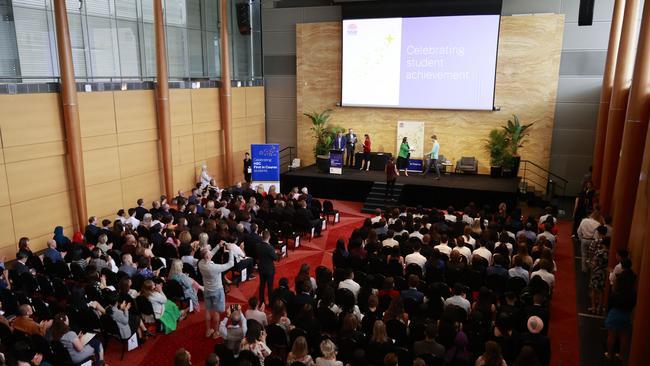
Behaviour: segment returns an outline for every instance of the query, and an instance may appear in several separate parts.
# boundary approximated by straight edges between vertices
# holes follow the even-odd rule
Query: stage
[[[397,203],[414,207],[419,206],[445,208],[451,204],[456,208],[461,209],[471,201],[478,205],[488,204],[493,206],[495,202],[506,202],[510,208],[515,206],[517,198],[517,194],[520,178],[493,178],[488,175],[454,174],[443,174],[440,180],[435,180],[431,173],[425,178],[414,172],[410,172],[408,178],[402,175],[397,178],[397,184],[402,184],[401,195]],[[283,193],[294,187],[308,187],[310,193],[316,197],[364,202],[370,192],[374,182],[385,182],[385,173],[381,171],[360,171],[356,169],[344,168],[342,176],[317,172],[317,166],[313,165],[281,174],[281,183]]]

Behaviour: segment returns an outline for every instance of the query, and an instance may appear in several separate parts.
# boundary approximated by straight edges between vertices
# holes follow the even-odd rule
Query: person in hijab
[[[445,357],[445,364],[450,365],[462,365],[471,366],[471,355],[468,349],[469,342],[467,336],[463,331],[459,331],[455,338],[454,345],[446,352]]]

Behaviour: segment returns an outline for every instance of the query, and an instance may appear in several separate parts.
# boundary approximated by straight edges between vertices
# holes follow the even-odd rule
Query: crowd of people
[[[15,261],[6,267],[0,280],[0,350],[10,365],[73,365],[89,360],[102,366],[106,342],[113,338],[130,347],[175,331],[178,323],[202,308],[205,315],[205,336],[219,341],[205,363],[209,365],[456,365],[548,365],[550,361],[549,306],[555,284],[554,250],[559,243],[557,221],[551,208],[539,217],[525,216],[516,208],[468,205],[461,210],[396,207],[385,212],[379,210],[346,238],[340,238],[332,255],[332,265],[312,269],[304,264],[294,278],[282,277],[274,288],[275,264],[298,234],[319,235],[331,203],[313,198],[306,188],[294,188],[287,194],[243,184],[221,190],[212,182],[198,185],[187,197],[181,192],[171,200],[164,196],[147,208],[140,198],[135,207],[118,211],[114,220],[90,217],[85,230],[68,238],[58,226],[42,255],[31,251],[29,238],[21,238]],[[616,341],[623,347],[629,334],[629,315],[633,306],[634,277],[626,251],[619,252],[619,266],[607,271],[608,228],[594,209],[575,229],[587,253],[584,269],[590,273],[593,313],[602,312],[603,283],[611,280],[612,288],[606,322],[610,356]],[[259,294],[242,305],[225,303],[229,283],[259,278]],[[191,365],[191,354],[180,348],[173,359],[177,366]]]

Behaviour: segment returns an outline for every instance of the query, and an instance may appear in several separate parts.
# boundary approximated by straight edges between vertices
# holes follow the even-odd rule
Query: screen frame
[[[496,111],[500,109],[495,105],[496,95],[496,79],[498,67],[498,59],[500,39],[502,0],[403,0],[396,2],[389,0],[366,2],[368,1],[344,3],[342,7],[342,19],[340,23],[340,43],[341,47],[340,58],[340,90],[338,107],[347,108],[371,108],[394,109],[430,110],[457,110],[480,111]],[[420,17],[453,16],[463,16],[466,15],[499,15],[496,44],[495,61],[495,67],[493,81],[493,89],[492,108],[466,108],[460,109],[452,108],[414,107],[406,106],[366,105],[343,104],[343,24],[343,20],[362,19],[401,18]]]

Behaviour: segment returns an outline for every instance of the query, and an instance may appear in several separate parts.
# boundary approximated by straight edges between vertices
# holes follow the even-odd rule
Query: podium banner
[[[254,185],[262,184],[266,192],[268,192],[270,186],[275,184],[277,192],[280,192],[280,163],[279,144],[252,144],[251,147],[252,171],[252,181]]]
[[[343,160],[343,150],[332,149],[331,151],[330,149],[330,169],[329,173],[332,174],[342,174]]]

